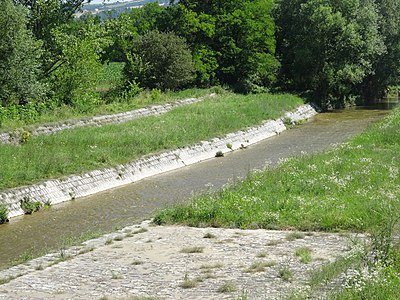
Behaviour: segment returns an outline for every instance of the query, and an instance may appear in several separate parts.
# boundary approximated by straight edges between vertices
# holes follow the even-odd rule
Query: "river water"
[[[364,130],[373,123],[381,119],[387,114],[392,105],[388,102],[377,108],[358,108],[319,114],[307,123],[284,132],[279,135],[258,143],[247,148],[230,153],[221,158],[210,159],[184,168],[148,178],[132,184],[69,202],[53,206],[49,209],[40,211],[34,214],[14,218],[8,223],[0,226],[0,269],[9,266],[11,261],[25,254],[40,255],[47,251],[60,249],[67,239],[93,232],[104,233],[151,218],[152,214],[158,209],[167,207],[175,203],[187,201],[194,195],[205,191],[217,189],[239,177],[244,177],[251,169],[261,169],[267,166],[274,166],[282,159],[296,155],[321,151],[330,147],[334,144],[341,143]]]

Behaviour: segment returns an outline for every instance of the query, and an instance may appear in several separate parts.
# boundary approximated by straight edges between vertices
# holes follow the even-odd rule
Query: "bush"
[[[138,38],[131,53],[128,53],[128,60],[123,71],[127,82],[137,82],[143,88],[166,90],[176,90],[184,87],[193,81],[194,77],[194,65],[191,54],[185,41],[181,38],[172,33],[164,33],[156,31],[152,31]]]

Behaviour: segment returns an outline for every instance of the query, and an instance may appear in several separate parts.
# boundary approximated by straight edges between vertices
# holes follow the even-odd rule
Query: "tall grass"
[[[209,99],[204,102],[178,108],[166,114],[156,117],[137,119],[127,123],[97,127],[67,130],[55,135],[33,137],[20,146],[0,145],[0,189],[31,183],[39,180],[106,167],[128,162],[147,154],[189,145],[250,126],[260,124],[263,120],[276,118],[282,115],[284,111],[290,110],[302,103],[302,99],[289,95],[276,95],[264,94],[243,96],[231,94],[227,94]]]

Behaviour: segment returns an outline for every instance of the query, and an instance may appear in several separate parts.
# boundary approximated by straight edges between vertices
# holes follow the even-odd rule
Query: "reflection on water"
[[[0,226],[0,268],[4,268],[12,260],[24,253],[31,252],[35,255],[41,254],[50,249],[54,250],[62,248],[62,241],[71,236],[78,236],[91,232],[108,232],[127,225],[138,222],[151,217],[155,210],[177,203],[187,201],[194,194],[217,189],[238,177],[244,177],[250,170],[263,168],[267,165],[275,165],[281,159],[305,152],[309,153],[325,149],[336,143],[340,143],[354,135],[359,133],[372,123],[380,119],[387,113],[387,109],[393,106],[391,100],[374,107],[351,109],[319,114],[313,120],[270,139],[249,147],[247,149],[233,152],[223,158],[213,159],[178,170],[166,173],[146,179],[136,183],[52,207],[29,216],[23,216],[12,219],[10,223]]]

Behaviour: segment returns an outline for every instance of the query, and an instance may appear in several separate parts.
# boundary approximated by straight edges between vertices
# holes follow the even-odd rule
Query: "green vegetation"
[[[25,214],[31,214],[40,210],[41,207],[43,206],[41,202],[39,201],[34,201],[28,198],[29,197],[25,197],[20,201],[20,205]]]
[[[341,273],[347,272],[345,289],[338,294],[332,295],[333,299],[396,299],[399,292],[400,247],[395,240],[400,224],[400,178],[399,174],[400,162],[397,158],[400,150],[400,109],[397,108],[381,122],[347,143],[327,152],[310,156],[294,158],[284,162],[277,168],[250,174],[248,178],[221,191],[196,197],[190,204],[181,205],[159,212],[154,219],[156,224],[179,223],[194,226],[214,226],[248,228],[295,228],[299,230],[347,231],[368,232],[372,242],[356,250],[349,258],[340,259],[331,265],[326,266],[311,276],[311,293],[318,292],[318,286],[328,284]],[[311,260],[310,251],[297,249],[296,254],[305,263]],[[279,271],[279,276],[284,280],[292,280],[293,273],[283,266]],[[304,233],[297,238],[304,238]],[[296,238],[293,233],[289,236]]]
[[[165,8],[153,2],[115,16],[112,12],[101,17],[86,14],[78,19],[74,15],[83,6],[84,0],[52,0],[44,1],[0,0],[0,31],[0,127],[11,127],[46,121],[95,114],[108,109],[123,110],[137,101],[132,98],[146,88],[158,88],[162,90],[176,90],[191,87],[229,86],[233,90],[245,93],[258,93],[272,90],[297,92],[310,96],[326,108],[337,107],[377,99],[387,94],[389,87],[399,85],[399,67],[400,49],[399,45],[400,3],[394,0],[292,0],[286,1],[258,0],[214,1],[211,5],[195,0],[173,1]],[[104,72],[104,66],[108,66],[116,72]],[[123,64],[127,72],[121,74]]]
[[[0,203],[0,224],[6,223],[8,220],[8,209],[6,205],[2,203]]]
[[[260,123],[264,120],[276,118],[282,115],[284,111],[292,109],[303,102],[300,98],[288,95],[274,95],[264,94],[244,96],[228,94],[208,99],[203,102],[188,106],[178,108],[161,116],[138,119],[124,124],[110,125],[97,128],[81,128],[73,130],[64,131],[56,135],[33,137],[21,146],[0,145],[0,189],[34,182],[41,179],[58,177],[63,175],[72,174],[128,162],[147,154],[189,145]]]
[[[151,31],[138,38],[135,42],[134,47],[128,56],[128,61],[124,69],[125,77],[129,84],[133,84],[138,83],[141,87],[151,89],[159,89],[163,91],[170,90],[175,90],[187,86],[194,78],[194,66],[191,54],[184,40],[172,33],[163,33],[156,31]],[[163,56],[163,60],[158,58]]]
[[[311,262],[312,260],[312,250],[308,247],[300,247],[302,248],[297,248],[295,251],[295,256],[299,257],[299,258],[301,262],[306,264]]]

